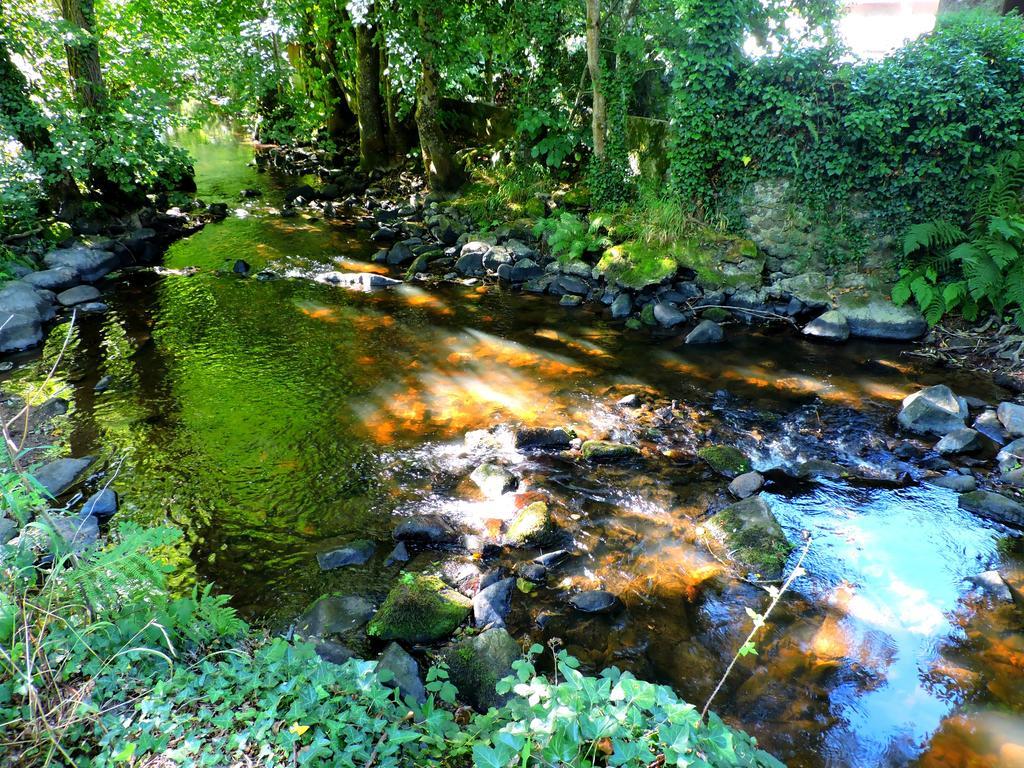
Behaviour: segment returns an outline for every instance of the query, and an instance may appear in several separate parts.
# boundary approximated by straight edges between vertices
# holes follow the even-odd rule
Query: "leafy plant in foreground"
[[[987,169],[987,187],[978,197],[969,226],[965,229],[950,221],[938,220],[922,223],[909,228],[904,239],[904,257],[918,259],[915,266],[901,270],[901,277],[892,290],[893,301],[901,305],[913,298],[932,326],[949,312],[960,311],[967,320],[973,321],[987,308],[999,315],[1011,314],[1018,327],[1024,329],[1024,187],[1024,149],[1002,155],[999,161]]]
[[[537,222],[534,228],[535,235],[547,234],[547,242],[552,255],[556,257],[560,263],[565,264],[580,260],[589,252],[599,252],[611,244],[607,237],[598,233],[602,223],[599,219],[586,223],[576,216],[568,212],[563,212],[560,217],[543,219]]]

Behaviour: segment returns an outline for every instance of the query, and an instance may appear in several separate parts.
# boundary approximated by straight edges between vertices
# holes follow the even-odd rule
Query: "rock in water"
[[[724,332],[720,325],[712,320],[702,320],[685,338],[685,344],[706,344],[719,343],[723,341],[725,337]]]
[[[641,454],[637,447],[611,441],[589,440],[582,443],[581,452],[585,459],[596,462],[605,462],[621,460],[635,457]]]
[[[361,565],[365,563],[373,556],[376,546],[371,540],[358,540],[343,547],[329,551],[317,553],[316,557],[321,570],[330,570],[351,565]]]
[[[891,340],[911,340],[922,336],[927,330],[927,324],[920,312],[910,305],[896,307],[887,296],[880,294],[857,295],[847,293],[839,300],[839,309],[846,318],[851,336]]]
[[[487,498],[495,499],[508,492],[515,490],[518,485],[518,479],[505,468],[491,462],[487,462],[477,467],[470,476],[473,481],[480,489]]]
[[[1024,465],[1024,438],[1020,438],[1003,447],[997,454],[996,458],[1000,471],[1004,473],[1010,472]]]
[[[512,664],[522,656],[522,649],[513,637],[503,628],[491,628],[474,637],[467,638],[452,645],[442,655],[443,661],[448,665],[450,680],[457,689],[461,699],[483,713],[492,707],[499,707],[507,701],[511,694],[497,694],[496,687],[498,681],[512,674]]]
[[[511,610],[511,599],[515,584],[515,578],[507,578],[495,582],[480,590],[473,599],[474,625],[479,628],[489,626],[504,627],[506,618]]]
[[[1003,495],[987,491],[974,491],[960,495],[958,505],[965,510],[1013,527],[1024,527],[1024,506]]]
[[[850,331],[847,319],[840,311],[831,310],[824,313],[804,327],[802,332],[804,336],[825,341],[838,342],[846,341],[849,337]]]
[[[687,320],[686,316],[670,303],[666,302],[657,302],[653,309],[654,317],[661,326],[668,328],[674,327]]]
[[[308,638],[323,638],[332,635],[342,635],[356,630],[366,624],[374,613],[374,606],[368,599],[357,595],[328,595],[316,600],[296,621],[296,631],[300,636]]]
[[[104,488],[92,496],[86,501],[81,510],[81,516],[95,516],[101,518],[107,518],[115,514],[118,508],[118,498],[116,492],[108,488]]]
[[[624,292],[617,295],[610,307],[611,315],[613,319],[620,319],[628,317],[632,311],[632,300],[629,294]]]
[[[698,456],[704,460],[714,470],[725,477],[733,478],[751,471],[752,467],[750,462],[744,454],[735,447],[726,445],[713,445],[702,448],[698,451]]]
[[[596,614],[609,612],[618,606],[619,602],[617,597],[613,594],[604,590],[589,590],[572,595],[568,600],[574,609],[584,613]]]
[[[550,536],[552,523],[547,504],[541,500],[524,507],[511,522],[508,527],[505,534],[505,541],[512,546],[527,546],[540,544]]]
[[[908,396],[902,403],[902,408],[898,416],[898,422],[907,430],[920,434],[931,434],[942,436],[955,430],[964,428],[969,409],[964,399],[957,396],[945,385],[936,385],[928,387]]]
[[[1024,437],[1024,405],[1007,402],[1003,402],[998,407],[997,412],[997,416],[1000,422],[1011,437],[1017,438]]]
[[[236,259],[233,265],[232,272],[241,276],[247,276],[251,269],[249,263],[241,259]]]
[[[974,452],[980,450],[984,447],[984,439],[978,431],[969,428],[955,429],[942,437],[935,447],[937,452],[944,455]]]
[[[523,428],[516,431],[514,444],[516,449],[564,449],[569,447],[575,435],[572,431],[561,428]]]
[[[400,541],[395,546],[385,561],[385,567],[390,567],[393,565],[408,562],[410,555],[405,543]]]
[[[970,492],[976,490],[977,484],[975,478],[971,475],[962,475],[958,473],[953,473],[938,477],[932,478],[925,480],[929,484],[944,488],[960,493]]]
[[[742,501],[737,502],[723,509],[710,520],[709,525],[722,539],[729,554],[739,565],[764,578],[777,578],[781,576],[786,562],[793,548],[787,539],[764,496],[759,494]]]
[[[739,499],[745,499],[760,491],[764,483],[764,478],[760,473],[752,471],[737,476],[729,483],[729,490],[733,495]]]
[[[79,459],[65,458],[56,460],[34,471],[34,477],[51,496],[55,498],[72,486],[76,480],[93,462],[93,457],[84,457]]]
[[[392,641],[377,660],[377,671],[390,673],[382,676],[383,685],[393,688],[397,688],[402,696],[421,704],[426,701],[426,691],[421,678],[418,665],[414,658],[396,643]]]
[[[433,642],[448,636],[464,621],[471,611],[472,605],[470,600],[451,588],[437,577],[420,574],[404,574],[394,586],[368,626],[368,634],[386,640],[394,640],[412,643],[422,643]]]
[[[414,543],[438,545],[448,545],[456,543],[459,539],[459,534],[448,521],[438,515],[417,515],[405,519],[394,529],[393,536],[396,541]]]

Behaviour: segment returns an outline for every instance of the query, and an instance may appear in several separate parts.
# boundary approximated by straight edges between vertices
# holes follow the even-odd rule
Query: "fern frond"
[[[950,222],[943,220],[935,220],[911,226],[907,231],[904,237],[903,248],[905,257],[921,249],[946,248],[968,238],[961,228]]]

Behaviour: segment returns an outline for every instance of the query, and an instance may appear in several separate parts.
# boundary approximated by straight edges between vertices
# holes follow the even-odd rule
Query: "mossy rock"
[[[596,440],[590,440],[583,443],[581,449],[582,454],[585,459],[597,462],[622,460],[637,456],[641,453],[637,447],[610,441]]]
[[[642,323],[637,317],[631,317],[626,320],[625,325],[627,329],[636,331],[642,329]]]
[[[369,635],[383,639],[410,642],[432,642],[448,636],[466,619],[472,608],[472,601],[451,588],[436,576],[417,574],[404,574],[392,588],[384,602],[369,623],[367,631]]]
[[[698,454],[712,469],[726,477],[731,478],[751,471],[752,466],[748,458],[740,451],[733,446],[721,445],[712,445],[699,449]]]
[[[501,679],[512,674],[512,664],[522,656],[522,650],[517,641],[503,628],[493,628],[485,631],[479,635],[462,640],[449,647],[442,655],[442,659],[448,666],[450,682],[457,688],[461,699],[479,711],[485,712],[492,707],[499,707],[508,700],[509,694],[498,694],[495,687]]]
[[[654,302],[650,302],[643,307],[640,314],[640,322],[645,325],[650,326],[657,326],[658,322],[654,314]]]
[[[521,214],[532,219],[539,219],[544,217],[547,212],[545,202],[538,198],[532,198],[521,205]]]
[[[757,256],[757,250],[752,241],[712,232],[708,230],[684,242],[677,244],[675,251],[677,260],[680,265],[693,270],[696,274],[696,281],[702,287],[710,289],[732,288],[737,289],[754,289],[761,286],[765,260]]]
[[[562,202],[566,207],[578,209],[589,208],[591,204],[591,191],[587,186],[577,184],[568,189],[562,198]]]
[[[729,557],[739,565],[762,578],[775,579],[782,575],[787,560],[793,549],[763,495],[759,494],[727,507],[714,516],[708,525],[718,533],[728,551]]]
[[[637,290],[664,282],[676,274],[678,266],[676,257],[669,251],[638,242],[626,242],[607,249],[596,266],[596,270],[610,283],[622,288]]]
[[[505,541],[514,546],[527,546],[541,543],[549,537],[552,531],[552,522],[550,512],[546,503],[542,501],[537,501],[523,508],[510,523],[505,534]]]
[[[724,322],[729,320],[732,318],[732,314],[726,309],[719,307],[713,307],[701,311],[701,318],[714,321],[715,322]]]

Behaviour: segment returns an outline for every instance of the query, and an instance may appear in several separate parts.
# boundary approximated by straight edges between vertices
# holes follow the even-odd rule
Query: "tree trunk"
[[[353,131],[357,124],[357,116],[350,107],[337,65],[336,54],[336,40],[332,37],[325,44],[325,60],[320,62],[327,82],[328,97],[332,103],[327,127],[330,138],[337,140],[344,138]]]
[[[455,191],[464,183],[465,177],[455,158],[440,119],[440,97],[437,85],[437,74],[434,68],[431,51],[433,43],[429,36],[424,12],[421,8],[418,16],[423,48],[421,52],[421,74],[416,94],[416,110],[415,114],[424,166],[430,188],[435,191]]]
[[[397,98],[390,72],[386,49],[381,47],[381,66],[385,116],[387,127],[387,142],[390,155],[394,158],[402,158],[408,150],[408,142],[406,133],[403,129],[397,114]]]
[[[387,148],[381,86],[380,51],[375,38],[376,30],[372,26],[360,24],[355,26],[356,42],[356,76],[359,131],[360,165],[365,169],[381,167],[387,160]]]
[[[586,28],[587,62],[593,89],[592,110],[592,127],[594,156],[599,159],[604,159],[606,152],[607,124],[607,108],[606,99],[601,80],[600,47],[600,0],[586,0],[586,9],[587,13]]]
[[[61,15],[66,22],[79,30],[80,40],[72,40],[65,45],[69,73],[74,93],[80,105],[89,109],[97,109],[105,95],[100,65],[98,41],[95,26],[94,0],[59,0]]]

